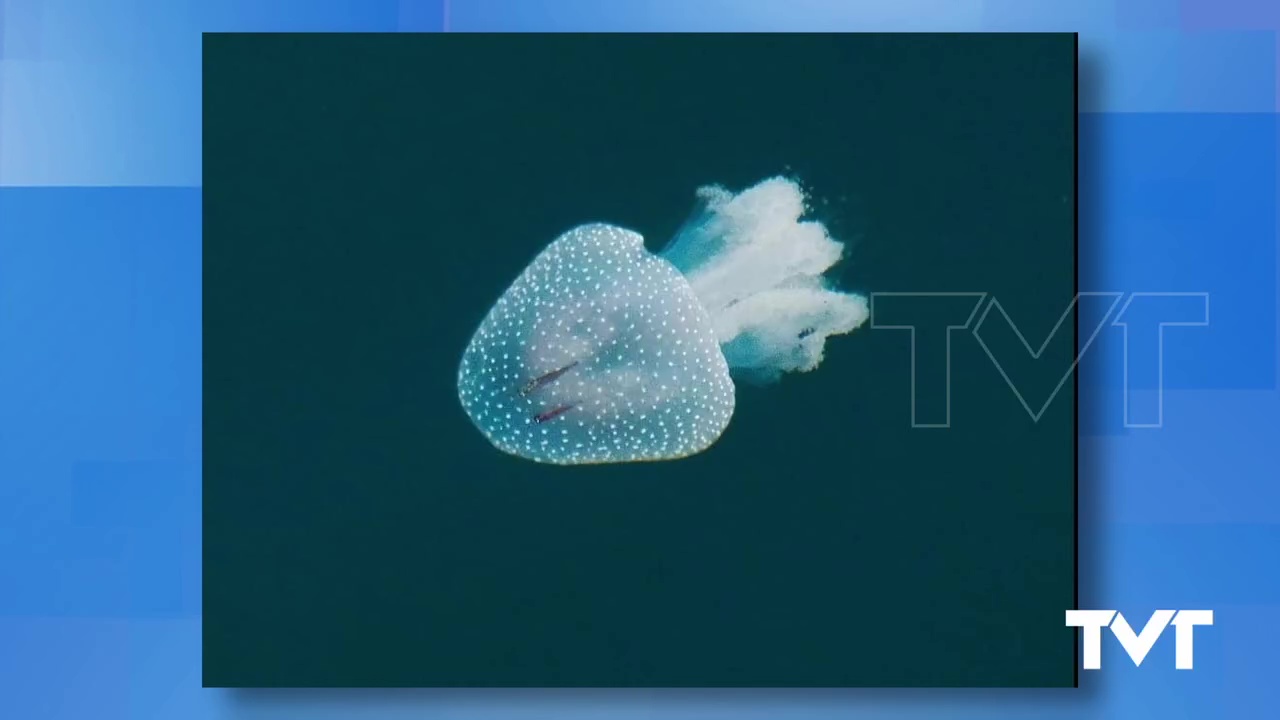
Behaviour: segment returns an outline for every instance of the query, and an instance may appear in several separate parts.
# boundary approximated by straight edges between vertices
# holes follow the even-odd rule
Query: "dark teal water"
[[[456,365],[473,330],[495,299],[543,246],[571,225],[599,219],[640,231],[656,251],[690,214],[697,186],[714,182],[738,189],[775,173],[795,176],[811,191],[815,216],[850,245],[840,283],[854,292],[992,292],[1037,346],[1074,296],[1074,36],[366,36],[209,36],[205,55],[205,678],[213,685],[639,686],[1072,685],[1075,641],[1061,614],[1074,604],[1074,407],[1071,383],[1034,423],[971,334],[956,334],[951,351],[951,428],[912,429],[910,334],[866,328],[832,341],[822,367],[767,388],[740,386],[733,423],[711,450],[681,462],[565,469],[500,455],[471,426],[456,400]],[[1044,364],[1024,359],[1009,368],[1032,398],[1047,398],[1073,350],[1066,334],[1047,348]],[[944,412],[942,332],[920,337],[918,371],[935,383],[920,392],[918,413]],[[989,341],[1004,358],[1024,354],[1012,333],[994,328]],[[935,322],[955,308],[924,310]]]

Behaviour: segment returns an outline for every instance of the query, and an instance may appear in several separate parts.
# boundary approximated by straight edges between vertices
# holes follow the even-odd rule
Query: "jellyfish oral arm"
[[[870,310],[865,297],[832,289],[824,274],[842,258],[844,246],[830,237],[822,223],[801,219],[806,211],[804,194],[794,181],[773,177],[735,195],[720,187],[700,190],[701,208],[661,253],[683,274],[709,315],[729,367],[757,380],[773,380],[785,372],[809,371],[821,363],[827,337],[848,333],[866,322]]]
[[[718,336],[730,338],[721,347],[728,364],[744,377],[765,382],[775,380],[784,372],[805,372],[815,369],[822,362],[827,337],[849,333],[863,323],[868,313],[865,299],[857,295],[833,292],[820,288],[777,288],[757,294],[724,310],[715,320]]]

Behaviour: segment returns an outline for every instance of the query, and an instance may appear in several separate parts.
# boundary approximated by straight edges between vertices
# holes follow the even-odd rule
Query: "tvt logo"
[[[1140,666],[1152,648],[1170,624],[1175,626],[1175,668],[1181,670],[1193,670],[1194,642],[1194,627],[1213,625],[1213,610],[1157,610],[1139,633],[1135,632],[1122,614],[1114,610],[1067,610],[1066,615],[1066,626],[1082,628],[1083,637],[1083,650],[1082,667],[1087,670],[1096,670],[1101,668],[1101,628],[1108,627],[1136,666]]]
[[[1166,329],[1209,326],[1209,295],[1202,292],[1080,292],[1063,308],[1048,306],[1050,313],[1062,312],[1041,342],[1033,344],[1014,321],[1013,315],[997,297],[985,292],[875,292],[870,297],[870,328],[910,333],[911,425],[917,428],[948,428],[951,422],[953,343],[974,342],[989,360],[1033,422],[1038,422],[1071,378],[1082,358],[1106,328],[1112,328],[1123,347],[1122,372],[1125,428],[1157,428],[1163,425],[1164,345]],[[1137,378],[1147,378],[1146,387],[1154,385],[1155,393],[1131,393],[1131,388],[1144,385]],[[1031,309],[1013,308],[1043,318],[1045,306]]]

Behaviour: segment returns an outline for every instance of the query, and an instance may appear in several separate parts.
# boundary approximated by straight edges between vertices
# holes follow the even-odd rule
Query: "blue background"
[[[734,718],[1239,718],[1272,716],[1280,706],[1280,398],[1277,356],[1277,167],[1280,162],[1280,6],[1271,0],[646,0],[438,0],[425,2],[377,0],[0,0],[0,717],[26,718],[643,717]],[[1084,673],[1079,691],[217,691],[200,689],[201,239],[201,31],[812,30],[1060,30],[1081,32],[1081,290],[1210,294],[1209,325],[1166,329],[1162,427],[1141,430],[1124,426],[1125,398],[1137,422],[1155,418],[1157,377],[1136,370],[1125,388],[1121,328],[1109,325],[1081,364],[1081,605],[1118,609],[1138,624],[1155,608],[1209,608],[1217,624],[1197,632],[1195,671],[1173,671],[1171,632],[1136,669],[1113,641],[1104,641],[1103,671]],[[1171,320],[1197,320],[1185,302],[1149,311]],[[1129,355],[1156,352],[1152,335],[1130,338]]]

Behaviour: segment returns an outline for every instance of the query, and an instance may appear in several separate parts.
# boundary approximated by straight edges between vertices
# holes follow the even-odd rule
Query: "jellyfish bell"
[[[458,380],[461,403],[475,425],[498,449],[528,459],[562,465],[673,459],[700,452],[715,442],[728,424],[734,408],[734,387],[709,317],[683,276],[669,263],[647,251],[639,234],[610,225],[590,224],[565,232],[534,259],[486,316],[463,355]]]
[[[473,423],[500,450],[538,462],[580,464],[676,459],[704,451],[721,436],[734,412],[734,375],[755,381],[774,382],[784,373],[809,371],[820,365],[827,337],[858,328],[868,317],[866,298],[832,289],[823,274],[842,258],[843,248],[820,223],[803,220],[806,205],[800,187],[790,180],[775,177],[735,195],[717,185],[699,190],[700,208],[659,255],[648,252],[639,233],[606,224],[582,225],[561,235],[535,258],[487,314],[464,353],[458,376],[459,400]]]

